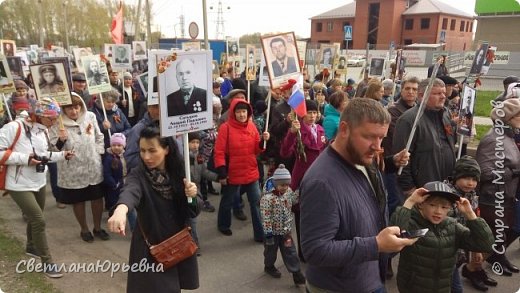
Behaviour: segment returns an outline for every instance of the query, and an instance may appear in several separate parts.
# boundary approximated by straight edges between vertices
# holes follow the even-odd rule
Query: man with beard
[[[314,162],[305,175],[300,188],[301,199],[301,238],[303,253],[308,263],[307,272],[307,292],[386,292],[383,283],[386,265],[386,253],[397,252],[406,246],[414,244],[415,240],[400,238],[400,227],[386,227],[387,219],[386,193],[382,183],[381,174],[377,167],[377,159],[382,151],[380,142],[385,137],[391,117],[378,101],[367,99],[353,99],[342,113],[336,138],[332,143]],[[387,157],[387,167],[403,166],[407,164],[408,156],[403,151],[401,156]],[[419,189],[415,192],[420,195],[425,193],[425,189]]]

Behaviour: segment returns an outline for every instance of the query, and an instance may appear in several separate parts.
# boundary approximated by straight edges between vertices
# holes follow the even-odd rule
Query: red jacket
[[[251,105],[244,100],[238,99],[233,99],[230,104],[228,120],[219,127],[215,148],[214,159],[215,166],[219,172],[219,178],[225,177],[224,171],[227,175],[228,183],[233,185],[248,184],[253,182],[259,179],[259,175],[256,156],[263,151],[260,147],[260,136],[255,125],[251,119],[253,111]],[[236,120],[234,113],[234,109],[238,103],[243,103],[248,105],[248,119],[246,123],[242,123]]]

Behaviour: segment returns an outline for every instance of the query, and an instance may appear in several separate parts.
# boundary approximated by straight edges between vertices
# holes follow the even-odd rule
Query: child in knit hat
[[[468,199],[474,212],[479,216],[478,207],[478,197],[476,192],[476,188],[480,180],[481,172],[480,168],[476,160],[470,156],[463,156],[455,164],[452,177],[448,179],[448,184],[462,197]],[[468,263],[462,268],[462,276],[468,278],[474,288],[480,291],[487,291],[489,286],[496,286],[498,282],[489,277],[483,269],[482,265],[484,260],[483,254],[476,252],[466,252],[460,251],[461,257],[458,258],[464,260],[464,255]],[[455,210],[459,223],[465,224],[465,219],[458,210]],[[453,273],[458,275],[458,271],[456,269]],[[460,277],[454,278],[460,281]]]
[[[110,138],[110,147],[106,149],[103,160],[104,184],[106,189],[105,204],[106,207],[110,212],[117,202],[122,189],[127,172],[126,161],[124,157],[124,153],[126,145],[126,137],[121,133],[114,133]],[[131,228],[133,229],[132,221],[130,221]]]
[[[292,238],[291,234],[293,221],[293,215],[290,208],[298,201],[298,194],[292,191],[289,185],[291,181],[291,174],[281,163],[267,183],[266,181],[266,186],[272,183],[274,184],[274,189],[266,187],[265,193],[260,201],[260,211],[262,218],[262,224],[264,232],[264,271],[268,274],[275,278],[281,278],[281,272],[274,266],[276,261],[278,249],[279,249],[285,264],[288,271],[292,273],[295,285],[305,284],[305,278],[301,272],[300,268],[300,264]]]

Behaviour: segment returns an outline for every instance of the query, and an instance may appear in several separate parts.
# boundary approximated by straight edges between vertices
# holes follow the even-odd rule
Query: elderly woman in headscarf
[[[491,227],[495,227],[497,223],[502,223],[500,229],[493,229],[495,239],[504,241],[495,241],[494,253],[486,260],[492,264],[499,263],[503,270],[503,274],[509,276],[520,271],[517,266],[510,263],[506,256],[506,248],[519,237],[519,233],[513,229],[517,215],[515,208],[518,204],[518,186],[520,182],[520,153],[513,136],[520,131],[520,99],[515,98],[495,103],[495,107],[491,112],[491,117],[494,123],[493,128],[482,138],[477,149],[476,159],[481,169],[480,189],[479,200],[480,215]],[[501,200],[498,207],[496,200]]]
[[[95,236],[105,240],[109,240],[109,235],[100,227],[103,210],[103,198],[104,194],[101,185],[103,181],[103,169],[101,156],[105,151],[103,137],[93,113],[88,111],[81,97],[75,93],[72,93],[71,104],[63,106],[62,125],[55,125],[50,130],[50,141],[59,149],[74,150],[76,154],[76,160],[64,163],[58,163],[58,187],[60,188],[61,202],[72,205],[74,214],[81,228],[80,237],[87,242],[93,242]],[[92,217],[94,223],[93,236],[88,226],[86,218],[85,205],[87,201],[91,202]]]
[[[100,128],[104,136],[104,147],[105,149],[110,147],[110,138],[109,131],[110,129],[110,134],[121,133],[127,130],[131,129],[131,126],[121,109],[117,107],[116,103],[118,102],[120,95],[119,91],[114,90],[110,91],[102,94],[102,99],[97,98],[94,106],[91,110],[96,116],[97,121]],[[103,111],[104,108],[106,112],[106,117]]]

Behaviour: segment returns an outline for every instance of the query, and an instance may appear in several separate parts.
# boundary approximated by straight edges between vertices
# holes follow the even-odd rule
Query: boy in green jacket
[[[490,252],[494,241],[491,230],[484,220],[476,216],[468,200],[457,195],[447,184],[440,182],[431,182],[424,185],[423,192],[416,193],[408,198],[402,207],[398,207],[391,219],[391,225],[397,225],[404,231],[411,232],[415,230],[428,228],[428,232],[413,245],[405,248],[401,251],[397,276],[397,283],[400,293],[411,292],[444,292],[449,293],[451,288],[451,279],[456,261],[457,249],[464,249],[476,252]],[[455,202],[459,212],[466,218],[466,226],[458,223],[456,219],[447,216]]]

